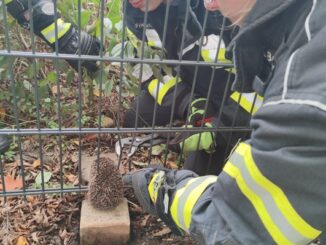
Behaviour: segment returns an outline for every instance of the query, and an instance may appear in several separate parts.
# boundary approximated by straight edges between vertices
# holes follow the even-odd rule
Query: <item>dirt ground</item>
[[[48,194],[44,196],[37,196],[29,195],[25,198],[21,197],[0,197],[0,244],[7,245],[13,244],[18,245],[60,244],[67,245],[72,245],[79,244],[79,225],[81,204],[86,195],[83,193],[72,193],[68,194]],[[131,190],[125,188],[124,195],[129,201],[129,208],[131,220],[131,238],[129,244],[140,245],[171,244],[184,244],[188,245],[197,244],[189,237],[179,237],[172,234],[169,228],[164,225],[159,219],[143,212]],[[59,152],[55,148],[48,151],[44,148],[43,162],[44,160],[43,168],[45,172],[51,173],[50,180],[44,185],[45,189],[50,188],[57,188],[61,178],[64,180],[64,188],[75,187],[79,185],[78,170],[78,157],[76,157],[76,145],[69,144],[71,148],[67,149],[63,156],[62,161],[64,166],[63,170],[58,163]],[[37,184],[37,179],[40,173],[41,165],[38,156],[38,154],[33,151],[38,148],[33,139],[29,138],[23,143],[23,158],[25,182],[26,188],[32,188],[41,189],[42,187]],[[16,158],[3,164],[7,187],[18,189],[22,189],[21,182],[21,167],[19,158]],[[141,149],[130,161],[123,157],[121,161],[121,165],[122,172],[126,172],[130,169],[138,169],[146,166],[149,158],[147,149]],[[87,149],[84,153],[90,155],[95,153],[96,141],[90,141],[91,136],[84,136],[88,138],[84,143]],[[102,138],[104,147],[102,151],[112,151],[114,142],[112,138]],[[169,156],[167,163],[168,166],[173,168],[177,167],[174,161],[173,156]],[[158,151],[152,158],[155,163],[163,162]],[[75,138],[67,139],[71,142],[75,141]],[[2,187],[0,179],[0,192]]]

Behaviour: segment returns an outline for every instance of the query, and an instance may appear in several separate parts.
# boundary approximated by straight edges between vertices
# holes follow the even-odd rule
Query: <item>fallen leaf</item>
[[[146,215],[142,221],[141,223],[141,227],[143,227],[147,226],[148,218],[149,220],[150,215]]]
[[[178,169],[178,166],[175,162],[169,161],[167,163],[170,168],[173,169]]]
[[[58,89],[57,85],[56,85],[52,87],[51,90],[53,94],[53,95],[57,95],[58,93]],[[59,88],[61,93],[62,86],[60,84]]]
[[[152,147],[152,152],[150,153],[154,156],[158,156],[161,155],[165,148],[165,145],[156,145]]]
[[[28,244],[27,240],[24,236],[20,236],[17,241],[16,245],[27,245]]]
[[[166,227],[164,228],[158,232],[154,233],[153,235],[154,237],[158,237],[166,235],[172,232],[171,231],[168,227]]]
[[[33,203],[34,201],[34,197],[32,196],[27,196],[26,198],[28,202]]]
[[[96,88],[95,88],[93,93],[94,93],[95,96],[99,97],[100,95],[100,90]]]
[[[4,120],[6,113],[5,109],[0,107],[0,120]]]
[[[97,139],[97,134],[87,134],[88,135],[85,135],[84,139],[86,140],[84,141],[90,142],[98,140]]]
[[[52,174],[51,172],[44,171],[43,173],[43,177],[44,183],[45,183],[49,182],[50,178],[51,180]],[[42,183],[42,172],[40,172],[35,179],[35,183],[41,185]]]
[[[34,169],[40,166],[41,162],[41,160],[39,159],[35,160],[33,163],[33,167]]]
[[[148,166],[148,162],[142,162],[136,161],[132,161],[133,165],[140,167],[143,167]]]
[[[105,128],[108,128],[114,126],[114,122],[112,118],[111,120],[111,118],[106,116],[102,116],[101,121],[101,126]]]
[[[65,174],[65,177],[70,181],[68,182],[74,183],[77,177],[76,175],[70,174]]]
[[[16,179],[10,176],[5,176],[4,178],[5,186],[6,190],[12,190],[21,189],[23,185],[22,178],[21,176],[20,178],[20,176],[16,178]],[[3,186],[1,182],[0,189],[1,190],[3,190]]]

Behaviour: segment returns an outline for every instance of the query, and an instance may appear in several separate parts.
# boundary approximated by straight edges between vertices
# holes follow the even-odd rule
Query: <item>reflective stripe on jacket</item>
[[[256,4],[236,38],[234,51],[238,74],[236,87],[248,92],[253,91],[255,77],[263,77],[263,71],[268,69],[272,72],[265,82],[264,104],[250,120],[253,131],[250,140],[238,145],[230,156],[223,171],[218,177],[216,182],[207,186],[198,199],[192,206],[190,226],[181,224],[180,220],[186,220],[186,203],[174,206],[170,212],[177,212],[173,217],[180,228],[188,232],[202,244],[307,244],[324,234],[326,225],[326,190],[324,186],[326,169],[326,132],[325,128],[326,116],[326,86],[325,77],[326,49],[325,44],[326,28],[323,20],[326,12],[326,2],[321,0],[304,1],[296,0],[277,0],[271,1],[257,0]],[[177,198],[192,191],[183,182],[177,189],[173,197]],[[273,67],[261,67],[268,63],[262,60],[267,49],[273,53]],[[258,40],[256,49],[250,48]]]

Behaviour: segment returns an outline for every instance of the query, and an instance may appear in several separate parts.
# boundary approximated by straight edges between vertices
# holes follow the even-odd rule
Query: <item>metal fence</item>
[[[218,57],[222,49],[222,37],[217,44],[213,61],[204,61],[201,55],[201,51],[206,44],[207,38],[207,25],[210,13],[203,11],[200,24],[202,28],[199,38],[192,43],[199,51],[193,59],[185,59],[181,53],[176,59],[169,59],[164,55],[166,43],[175,37],[167,36],[169,26],[170,10],[175,7],[173,1],[164,5],[163,16],[157,15],[161,20],[163,33],[161,38],[162,46],[155,57],[146,57],[147,42],[146,29],[152,27],[151,23],[153,15],[146,10],[143,15],[142,36],[138,55],[134,57],[126,56],[126,44],[128,40],[126,18],[121,18],[119,33],[120,42],[122,47],[119,56],[113,56],[106,52],[106,40],[111,38],[105,34],[107,28],[104,24],[108,11],[108,4],[118,0],[106,1],[102,0],[96,10],[100,25],[98,29],[101,48],[98,56],[84,55],[79,52],[75,54],[65,54],[59,52],[59,28],[56,21],[55,28],[56,39],[53,53],[34,33],[34,27],[33,18],[30,18],[29,31],[23,31],[9,15],[5,7],[7,1],[2,0],[0,58],[7,61],[5,70],[0,71],[6,75],[2,77],[2,106],[6,108],[5,116],[0,117],[3,124],[0,133],[14,140],[15,146],[12,151],[16,154],[16,160],[6,160],[6,156],[2,155],[0,160],[1,184],[0,196],[21,196],[58,193],[84,192],[88,189],[81,182],[82,172],[81,163],[83,159],[82,152],[87,150],[84,137],[90,134],[96,135],[96,145],[91,148],[97,159],[101,158],[103,147],[114,152],[113,143],[120,142],[123,137],[132,135],[135,141],[137,136],[146,134],[161,133],[199,132],[208,131],[218,134],[225,132],[247,134],[251,131],[248,125],[238,126],[236,122],[239,108],[235,110],[228,125],[221,125],[219,120],[223,120],[222,110],[228,98],[233,76],[231,70],[234,64],[222,62]],[[145,65],[160,67],[158,71],[163,72],[166,66],[172,67],[177,80],[183,79],[182,68],[187,67],[193,71],[193,80],[188,82],[192,99],[195,98],[197,77],[201,67],[208,67],[213,71],[208,78],[207,96],[209,100],[214,97],[214,73],[220,69],[228,70],[229,74],[225,82],[226,88],[221,98],[219,111],[216,116],[217,122],[213,128],[206,128],[203,123],[195,127],[185,127],[175,126],[173,115],[177,100],[175,91],[171,105],[172,109],[168,124],[164,127],[155,125],[158,103],[154,107],[152,124],[147,127],[138,127],[139,101],[136,106],[136,118],[134,127],[130,128],[123,127],[121,114],[116,112],[115,127],[110,128],[102,126],[103,114],[103,101],[111,98],[102,93],[105,83],[109,79],[104,72],[105,68],[110,69],[110,75],[114,74],[115,80],[113,86],[116,97],[115,101],[118,112],[122,111],[126,98],[123,91],[128,90],[123,82],[126,76],[125,64],[134,65],[138,64],[139,70],[136,86],[136,96],[143,90],[142,83]],[[84,88],[86,80],[82,66],[82,61],[98,61],[100,72],[97,86],[99,93],[92,111],[96,111],[97,126],[88,127],[83,121],[88,112],[84,111]],[[77,127],[66,127],[62,112],[64,108],[63,91],[67,85],[63,81],[68,75],[63,73],[60,67],[61,61],[66,59],[78,61],[77,71],[73,75],[74,84],[67,88],[72,90],[71,97],[75,98],[74,108],[70,113],[75,115]],[[72,137],[75,143],[75,166],[77,170],[78,180],[74,186],[67,186],[65,173],[66,169],[66,162],[65,155],[69,149],[71,142]],[[47,184],[45,152],[49,139],[56,152],[55,164],[58,174],[56,178],[57,185],[51,186]],[[40,96],[40,87],[46,83],[46,79],[39,75],[41,62],[49,63],[52,70],[41,68],[46,78],[47,73],[55,74],[52,89],[57,92],[50,93],[51,97],[46,100]],[[17,173],[11,174],[22,178],[22,189],[10,190],[6,189],[6,167],[8,162],[16,164]],[[80,38],[84,7],[94,6],[85,1],[77,0],[75,4],[77,24],[76,28]],[[32,172],[29,171],[30,165],[26,164],[25,155],[31,145],[37,149],[39,164]],[[48,115],[53,123],[52,128],[42,122],[47,101],[55,108],[53,115]],[[179,50],[183,51],[190,47],[185,44],[189,25],[183,24],[179,34],[180,45]],[[25,94],[19,92],[18,87],[22,87],[27,91],[33,91],[34,101],[30,106],[24,99]],[[228,25],[224,19],[217,35],[223,37],[225,30],[229,31],[234,27]],[[193,12],[186,11],[183,20],[187,24],[193,16]],[[121,5],[121,16],[127,16],[127,1]],[[57,5],[59,1],[54,1],[54,20],[58,18],[59,14]],[[37,173],[40,177],[42,183],[38,186],[32,185]],[[22,42],[28,42],[27,46],[21,45],[15,45],[13,40],[18,38]],[[33,4],[37,1],[27,0],[29,8],[27,12],[32,13]],[[152,147],[148,147],[148,156],[144,161],[150,163]],[[187,10],[192,8],[192,1],[184,1]],[[162,164],[166,163],[168,154],[166,150],[162,157]],[[109,136],[112,144],[102,140],[103,135]],[[29,76],[24,78],[20,72],[21,66]],[[232,146],[229,142],[225,152],[226,158]],[[119,162],[126,162],[125,155],[120,155]],[[25,119],[29,117],[34,118],[28,123]],[[36,108],[28,113],[28,107]],[[80,51],[81,45],[79,41],[78,46]],[[204,109],[208,108],[207,102]],[[147,2],[145,9],[149,7]]]

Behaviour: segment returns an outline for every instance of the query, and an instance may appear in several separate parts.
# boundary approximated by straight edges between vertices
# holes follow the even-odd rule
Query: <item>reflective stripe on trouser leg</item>
[[[148,86],[148,90],[149,92],[157,102],[160,105],[162,105],[163,100],[168,91],[178,83],[182,81],[180,80],[182,79],[173,77],[166,75],[168,76],[164,76],[163,81],[164,82],[159,82],[158,79],[155,79],[150,82]]]
[[[235,92],[230,95],[231,99],[233,100],[237,103],[245,110],[249,113],[253,114],[251,115],[255,114],[262,105],[263,103],[263,97],[255,93],[243,93]]]
[[[186,185],[178,190],[177,191],[171,205],[170,210],[171,215],[177,226],[184,230],[188,232],[191,222],[191,217],[193,208],[198,200],[202,194],[209,186],[217,181],[217,176],[206,176],[202,177],[196,178],[189,180]]]
[[[253,159],[251,153],[251,148],[249,144],[241,143],[232,155],[223,170],[225,172],[233,178],[234,178],[240,190],[252,204],[259,218],[262,222],[270,235],[277,244],[307,244],[319,236],[321,232],[310,225],[298,214],[290,202],[281,188],[269,180],[261,173]]]
[[[41,32],[45,39],[51,44],[53,44],[54,43],[56,39],[55,26],[56,26],[55,22],[50,25],[42,30]],[[71,26],[71,23],[65,23],[61,18],[57,20],[57,38],[59,39],[67,33]]]

